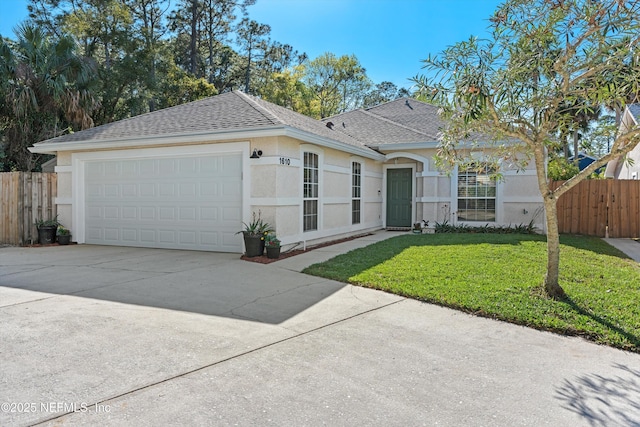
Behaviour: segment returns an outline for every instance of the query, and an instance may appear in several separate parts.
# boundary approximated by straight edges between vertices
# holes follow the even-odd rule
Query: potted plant
[[[265,244],[267,256],[270,259],[278,259],[280,255],[281,245],[280,241],[275,234],[268,234],[265,238]]]
[[[417,222],[413,224],[413,228],[412,230],[414,234],[421,234],[422,232],[422,224],[419,222]]]
[[[243,222],[244,229],[240,231],[243,235],[245,246],[245,256],[250,257],[261,256],[264,252],[265,244],[264,240],[266,235],[272,231],[271,226],[261,219],[261,212],[259,211],[257,216],[254,211],[252,221],[247,224]]]
[[[65,227],[61,225],[60,224],[57,228],[56,239],[57,237],[57,242],[61,245],[67,245],[70,243],[71,239],[71,235],[70,230]]]
[[[46,220],[40,219],[36,220],[35,224],[37,228],[38,232],[39,243],[43,245],[47,244],[51,244],[55,242],[57,228],[60,225],[58,221],[58,217],[56,214],[56,218]]]

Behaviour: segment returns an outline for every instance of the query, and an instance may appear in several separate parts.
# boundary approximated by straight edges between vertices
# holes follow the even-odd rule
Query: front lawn
[[[398,236],[309,267],[304,272],[310,274],[381,290],[481,315],[541,329],[572,335],[581,335],[596,342],[640,353],[640,266],[599,238],[575,236],[562,236],[561,242],[560,283],[569,297],[564,301],[555,301],[545,297],[541,289],[545,271],[546,257],[545,236],[508,234],[435,234]]]

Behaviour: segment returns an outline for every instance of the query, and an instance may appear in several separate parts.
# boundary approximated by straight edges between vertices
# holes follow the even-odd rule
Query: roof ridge
[[[387,104],[395,103],[396,101],[405,100],[409,100],[409,99],[418,101],[418,102],[422,102],[423,101],[419,101],[417,99],[405,96],[403,97],[398,98],[391,100],[389,100],[379,104],[369,107],[366,108],[366,110],[368,110],[383,106]]]
[[[265,116],[269,120],[274,124],[286,124],[286,122],[272,111],[268,109],[264,106],[260,104],[257,100],[258,99],[239,90],[235,90],[231,93],[233,93],[240,97],[244,101],[250,105],[257,111]]]
[[[371,112],[367,110],[362,110],[363,112],[364,113],[374,117],[380,120],[382,120],[397,126],[425,136],[430,138],[431,136],[417,129],[410,127],[387,118],[377,114]]]

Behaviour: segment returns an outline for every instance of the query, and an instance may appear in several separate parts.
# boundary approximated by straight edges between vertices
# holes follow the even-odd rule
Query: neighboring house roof
[[[68,145],[67,143],[94,143],[201,134],[292,128],[328,140],[373,152],[359,141],[344,133],[331,130],[322,122],[238,91],[234,91],[208,98],[148,113],[47,140],[35,145],[35,150],[39,152],[44,150],[55,151],[55,144]]]
[[[629,113],[630,112],[634,119],[636,123],[640,122],[640,104],[632,104],[628,106]]]
[[[578,166],[580,171],[584,169],[592,163],[597,160],[595,157],[593,157],[579,151],[578,156]],[[574,158],[572,155],[568,160],[573,163]]]
[[[414,143],[437,142],[439,133],[444,126],[444,122],[440,118],[437,107],[409,98],[402,98],[373,107],[347,112],[323,119],[324,123],[333,122],[333,128],[354,138],[369,146],[374,147],[383,144]]]

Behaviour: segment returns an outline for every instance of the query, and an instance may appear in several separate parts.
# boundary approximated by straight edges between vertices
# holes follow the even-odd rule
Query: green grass
[[[310,274],[380,290],[485,316],[545,330],[571,335],[579,335],[596,342],[640,353],[640,266],[599,238],[564,235],[561,239],[560,282],[568,296],[566,300],[558,301],[547,298],[541,288],[545,272],[546,258],[546,241],[544,236],[509,234],[436,234],[398,236],[309,267],[304,272]]]

